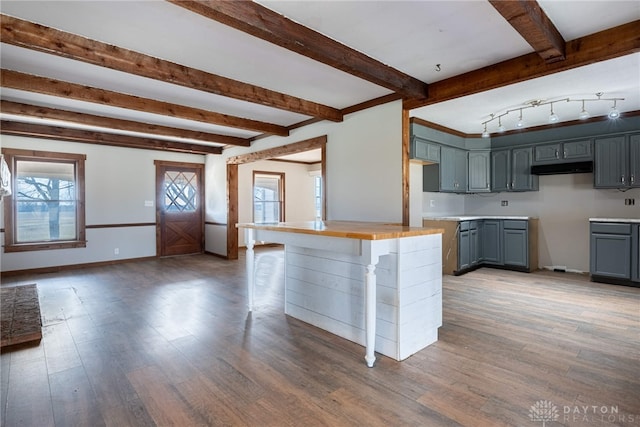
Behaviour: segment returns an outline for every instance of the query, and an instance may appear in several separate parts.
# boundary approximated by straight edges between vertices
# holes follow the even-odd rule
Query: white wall
[[[160,160],[197,163],[204,163],[204,156],[135,149],[2,135],[2,147],[82,154],[86,154],[85,171],[85,201],[86,225],[143,224],[155,223],[155,169],[154,160]],[[87,230],[87,248],[35,251],[3,254],[0,262],[2,271],[6,271],[106,261],[121,259],[156,256],[155,225],[150,226],[97,228]],[[145,201],[154,201],[154,207],[145,207]],[[4,229],[3,209],[0,209],[0,221]],[[114,248],[119,248],[119,255],[114,254]]]
[[[443,193],[423,193],[423,216],[470,215],[518,215],[539,217],[539,268],[565,267],[568,271],[589,272],[589,218],[597,217],[614,218],[640,218],[640,189],[632,189],[625,192],[593,188],[593,174],[581,174],[539,176],[539,191],[535,192],[458,195]],[[636,202],[635,206],[624,206],[624,198],[635,198]],[[434,200],[435,208],[429,208],[429,200]],[[500,206],[503,200],[508,201],[508,206]]]
[[[238,219],[240,223],[246,223],[253,222],[253,171],[272,172],[284,173],[285,192],[285,221],[313,221],[315,217],[314,177],[310,175],[309,171],[318,169],[309,165],[275,161],[258,161],[239,165],[238,172]],[[245,245],[244,230],[239,230],[239,245]]]
[[[207,176],[216,174],[209,169],[219,170],[225,164],[227,158],[239,155],[293,143],[324,135],[328,136],[326,167],[327,220],[354,220],[363,221],[402,222],[402,101],[395,101],[345,116],[344,121],[337,123],[325,121],[293,130],[289,137],[270,137],[255,141],[250,148],[234,147],[225,151],[223,155],[213,159],[211,155],[207,159]],[[226,206],[226,193],[209,187],[207,195],[208,206]],[[224,255],[226,250],[219,252],[207,244],[207,250]],[[216,185],[226,185],[226,180],[218,181]],[[215,233],[222,233],[219,226]],[[214,216],[208,212],[207,218]]]

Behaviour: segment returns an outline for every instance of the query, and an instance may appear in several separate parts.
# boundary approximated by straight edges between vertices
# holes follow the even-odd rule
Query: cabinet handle
[[[563,158],[566,158],[567,156],[567,154],[566,149],[563,153]]]
[[[621,183],[624,184],[625,182],[625,177],[623,174],[621,178]]]
[[[558,157],[558,151],[556,148],[555,153],[556,160]]]
[[[633,184],[634,184],[635,180],[635,176],[633,174],[631,175],[630,176],[630,183]]]

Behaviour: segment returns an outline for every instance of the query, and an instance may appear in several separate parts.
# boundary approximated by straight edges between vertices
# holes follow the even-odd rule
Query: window
[[[322,176],[318,175],[313,177],[314,197],[316,215],[316,219],[322,219]]]
[[[275,223],[284,221],[284,173],[260,172],[254,171],[254,192],[254,200],[253,221],[256,223]]]
[[[5,252],[85,247],[84,178],[84,167],[85,155],[31,151],[27,150],[5,149],[3,151],[12,174],[12,195],[6,198],[4,203],[5,227]]]

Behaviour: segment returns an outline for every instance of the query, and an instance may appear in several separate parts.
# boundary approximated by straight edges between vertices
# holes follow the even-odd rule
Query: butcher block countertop
[[[441,228],[429,227],[425,228],[419,227],[410,227],[397,224],[370,222],[340,221],[306,221],[302,222],[288,222],[264,224],[248,223],[241,223],[236,225],[237,228],[249,228],[265,230],[317,235],[367,240],[379,240],[400,238],[436,234],[441,234],[445,231]]]

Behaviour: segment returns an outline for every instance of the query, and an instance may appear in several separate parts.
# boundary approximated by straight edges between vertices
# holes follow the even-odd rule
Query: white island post
[[[332,221],[312,221],[306,222],[267,224],[238,224],[237,228],[245,228],[248,307],[251,312],[254,306],[255,267],[254,246],[256,241],[283,243],[285,247],[285,313],[366,347],[365,361],[371,368],[375,361],[375,351],[398,360],[403,360],[437,340],[437,330],[442,324],[442,268],[441,243],[442,229],[407,227],[399,225],[362,222]]]

